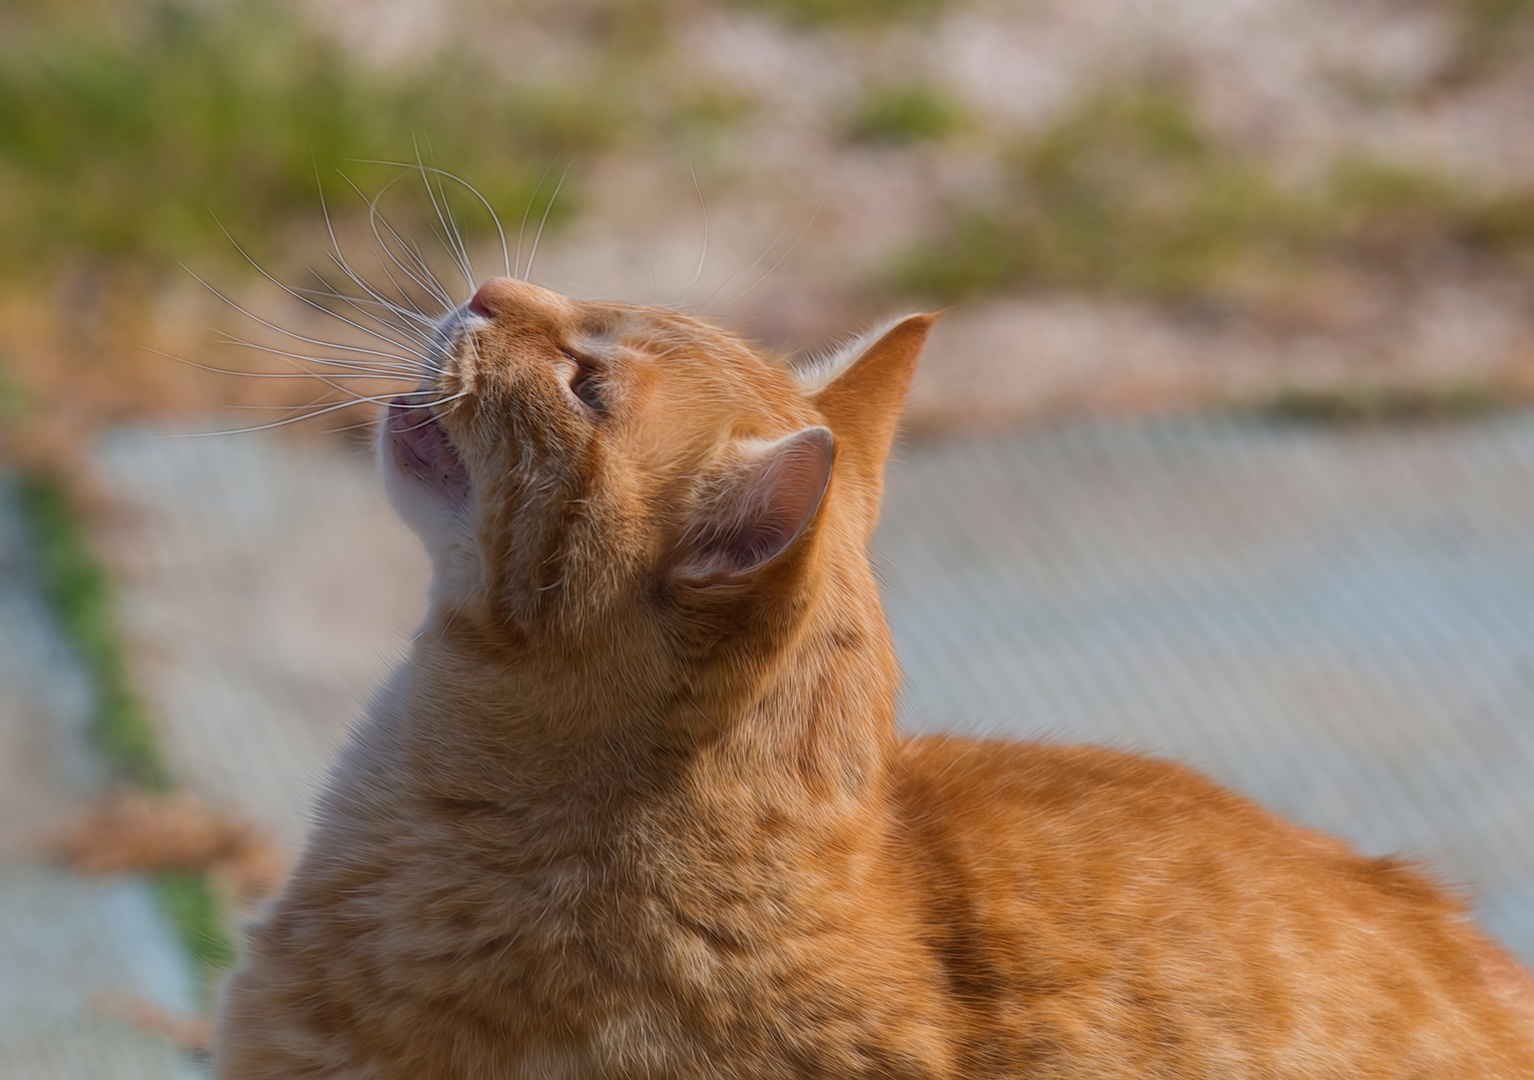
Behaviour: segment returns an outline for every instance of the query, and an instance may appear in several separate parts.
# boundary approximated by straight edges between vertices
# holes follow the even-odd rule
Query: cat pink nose
[[[469,312],[484,318],[504,318],[514,314],[531,317],[562,310],[569,304],[569,300],[559,294],[520,279],[502,277],[491,279],[482,284],[466,307]]]
[[[509,278],[493,278],[482,284],[467,305],[467,311],[484,318],[493,319],[506,306],[506,302],[510,299],[511,287],[520,284]]]
[[[574,315],[577,304],[560,294],[519,279],[503,277],[489,280],[482,284],[466,306],[468,312],[486,319],[503,319],[514,318],[520,321],[556,322]]]

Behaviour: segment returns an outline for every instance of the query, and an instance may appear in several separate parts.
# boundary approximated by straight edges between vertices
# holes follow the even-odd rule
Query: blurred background
[[[334,358],[378,363],[408,340],[366,287],[429,317],[508,265],[570,295],[683,305],[784,353],[821,349],[887,314],[947,306],[914,385],[877,550],[908,682],[904,724],[1116,743],[1186,759],[1280,811],[1378,852],[1406,850],[1462,883],[1489,928],[1534,962],[1534,216],[1534,4],[1527,0],[799,0],[341,0],[142,2],[11,0],[0,19],[0,1073],[55,1077],[196,1075],[209,994],[232,955],[231,921],[282,874],[334,745],[401,650],[424,602],[425,566],[381,500],[365,441],[372,408],[309,376]]]

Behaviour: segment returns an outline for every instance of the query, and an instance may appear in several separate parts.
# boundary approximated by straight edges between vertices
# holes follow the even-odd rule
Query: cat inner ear
[[[753,440],[740,445],[744,458],[727,469],[709,489],[698,512],[675,548],[672,576],[689,584],[706,585],[738,581],[786,551],[811,523],[825,495],[836,456],[836,439],[828,428],[816,425],[770,442]]]
[[[941,313],[909,315],[882,329],[854,341],[798,375],[811,400],[824,417],[842,447],[843,458],[876,504],[882,485],[883,470],[916,364],[931,327]]]

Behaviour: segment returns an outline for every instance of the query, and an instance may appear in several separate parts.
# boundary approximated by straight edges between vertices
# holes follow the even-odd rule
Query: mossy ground
[[[231,5],[134,4],[119,16],[84,17],[70,12],[36,20],[0,51],[0,174],[8,197],[0,204],[0,273],[35,272],[40,263],[89,257],[110,262],[233,256],[225,231],[260,255],[275,222],[315,216],[322,198],[345,213],[357,213],[347,175],[373,191],[391,176],[377,161],[441,163],[472,176],[494,206],[525,206],[549,160],[609,144],[624,124],[623,99],[596,80],[557,88],[507,84],[471,57],[450,51],[418,60],[399,73],[364,64],[285,5],[236,0]]]
[[[1423,167],[1365,158],[1336,161],[1317,182],[1282,183],[1257,156],[1223,140],[1199,117],[1188,97],[1169,85],[1114,87],[1085,101],[1039,134],[1015,141],[1004,155],[999,191],[952,205],[942,226],[898,261],[883,286],[943,301],[1035,289],[1140,297],[1173,304],[1214,303],[1259,308],[1268,295],[1339,268],[1388,272],[1432,257],[1510,263],[1534,257],[1534,191],[1480,191]]]
[[[916,80],[875,84],[866,89],[850,121],[849,132],[855,139],[866,142],[899,145],[942,140],[963,130],[967,119],[963,106],[950,94],[928,82]]]
[[[86,669],[95,696],[93,732],[103,755],[120,780],[152,792],[168,792],[176,782],[166,763],[155,727],[133,686],[109,573],[94,554],[80,513],[72,500],[67,482],[57,474],[33,473],[20,481],[21,507],[33,534],[42,587],[65,634]],[[206,991],[234,961],[234,940],[216,892],[204,874],[188,872],[158,872],[151,877],[155,893],[195,966]]]

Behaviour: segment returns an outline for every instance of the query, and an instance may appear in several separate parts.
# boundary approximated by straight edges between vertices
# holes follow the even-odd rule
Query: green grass
[[[1005,164],[1003,192],[994,200],[956,207],[946,232],[911,255],[896,272],[898,286],[948,299],[1029,285],[1174,296],[1186,294],[1231,265],[1258,231],[1287,208],[1260,171],[1241,159],[1221,153],[1177,95],[1155,89],[1108,93],[1089,101],[1042,134],[1013,147]]]
[[[37,406],[28,388],[20,382],[7,370],[6,356],[0,352],[0,427],[25,417]]]
[[[1518,401],[1497,387],[1475,383],[1457,383],[1435,387],[1370,386],[1366,385],[1327,389],[1288,389],[1255,406],[1255,413],[1267,419],[1288,423],[1331,426],[1368,426],[1444,422],[1473,418],[1513,406]]]
[[[115,612],[109,575],[92,553],[80,518],[68,495],[65,483],[57,477],[35,472],[20,483],[21,508],[32,527],[42,586],[64,631],[84,665],[93,685],[95,704],[93,732],[106,755],[125,780],[152,791],[167,791],[171,785],[170,775],[159,752],[157,736],[131,686],[127,661]]]
[[[154,875],[153,886],[158,900],[169,916],[185,949],[197,966],[205,987],[210,986],[218,974],[231,968],[236,960],[235,944],[218,899],[204,875],[184,872],[162,872]]]
[[[48,258],[182,258],[228,249],[218,222],[259,249],[275,222],[317,214],[319,186],[334,206],[355,206],[342,171],[375,188],[394,174],[362,163],[369,160],[414,161],[418,153],[474,180],[503,214],[517,219],[549,161],[608,145],[624,128],[624,97],[609,92],[600,71],[556,87],[514,83],[462,51],[449,50],[396,72],[363,64],[282,4],[236,0],[229,4],[160,3],[111,11],[47,7],[0,46],[0,273],[32,273]]]
[[[898,145],[941,140],[959,132],[965,126],[966,116],[961,104],[938,88],[921,80],[871,86],[860,102],[849,126],[852,137],[860,141]]]
[[[758,107],[758,102],[749,94],[741,90],[725,86],[704,84],[690,89],[673,104],[670,115],[670,127],[692,134],[724,132],[749,117]]]
[[[170,791],[174,782],[159,749],[158,737],[132,687],[108,572],[92,553],[84,526],[62,479],[42,472],[24,477],[19,486],[21,508],[32,530],[42,586],[63,630],[84,665],[93,686],[95,705],[93,732],[105,757],[123,779],[153,793]],[[162,871],[151,878],[155,893],[197,969],[205,992],[235,960],[235,946],[216,894],[203,874]]]
[[[733,0],[735,6],[770,14],[792,24],[815,29],[855,26],[875,26],[930,17],[956,5],[962,0]]]
[[[1451,80],[1470,78],[1483,73],[1516,56],[1519,49],[1528,47],[1534,34],[1534,0],[1440,0],[1454,21],[1457,41],[1445,75]]]
[[[1462,190],[1442,177],[1390,163],[1342,161],[1321,182],[1299,189],[1278,182],[1258,158],[1218,139],[1175,89],[1153,86],[1114,89],[1087,101],[1050,128],[1011,148],[998,195],[953,206],[945,226],[899,259],[886,282],[896,290],[944,301],[1020,289],[1070,289],[1184,303],[1240,299],[1251,282],[1297,282],[1325,266],[1351,263],[1400,264],[1420,253],[1455,249],[1477,257],[1522,257],[1534,248],[1534,198],[1516,192],[1492,197]]]

